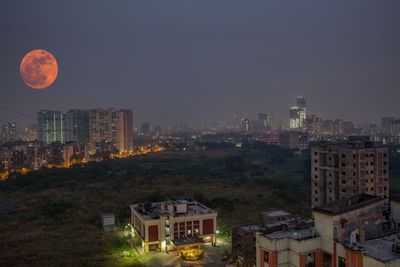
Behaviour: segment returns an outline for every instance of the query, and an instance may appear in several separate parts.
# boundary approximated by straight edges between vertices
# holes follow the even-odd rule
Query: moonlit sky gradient
[[[390,113],[400,116],[400,1],[339,0],[331,1],[299,1],[172,0],[110,1],[101,0],[31,1],[10,0],[0,2],[0,105],[34,116],[39,109],[56,109],[108,107],[132,108],[135,113],[135,124],[147,121],[153,124],[184,122],[194,123],[232,120],[232,112],[237,108],[253,117],[260,112],[268,112],[284,122],[288,121],[288,106],[294,103],[294,95],[304,95],[308,101],[308,111],[326,118],[341,118],[361,122],[366,120],[379,122],[380,118]],[[36,48],[46,49],[55,55],[59,63],[59,76],[54,85],[43,91],[32,90],[24,84],[18,72],[19,62],[25,53]],[[29,123],[31,119],[0,109],[0,122],[15,121],[20,124]]]

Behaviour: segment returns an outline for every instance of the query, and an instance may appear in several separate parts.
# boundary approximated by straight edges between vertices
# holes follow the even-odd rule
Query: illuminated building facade
[[[295,106],[293,106],[289,108],[289,117],[290,115],[289,128],[292,129],[297,129],[301,127],[300,115],[300,111],[299,107]]]
[[[17,139],[16,134],[16,124],[11,122],[6,122],[8,123],[3,124],[1,128],[1,141],[4,142],[12,142],[16,140]]]
[[[40,110],[37,114],[37,126],[38,136],[39,140],[47,144],[55,142],[59,142],[64,143],[65,141],[65,115],[63,112],[59,111],[44,110]]]
[[[89,144],[89,112],[86,110],[70,109],[66,114],[66,142],[73,142],[79,144]]]
[[[89,133],[90,137],[90,145],[92,151],[99,147],[99,144],[106,143],[111,145],[111,147],[121,152],[126,152],[132,150],[133,144],[133,114],[132,110],[124,109],[116,110],[118,109],[95,109],[89,111],[89,123],[90,129]]]
[[[296,105],[289,108],[289,128],[292,129],[301,129],[305,127],[306,121],[306,100],[304,97],[298,96],[296,99]]]
[[[30,124],[26,126],[24,130],[25,134],[24,139],[26,141],[34,141],[38,139],[37,130],[37,128],[35,124]]]
[[[240,127],[241,131],[245,133],[248,133],[250,130],[251,124],[250,126],[251,122],[250,119],[246,118],[244,118],[241,120]]]
[[[167,251],[177,250],[179,256],[182,251],[193,248],[201,249],[204,243],[216,244],[217,238],[216,234],[217,218],[217,212],[196,201],[190,200],[172,200],[168,201],[151,203],[143,203],[131,205],[131,223],[136,233],[141,238],[143,247],[145,251],[152,251],[156,250]]]

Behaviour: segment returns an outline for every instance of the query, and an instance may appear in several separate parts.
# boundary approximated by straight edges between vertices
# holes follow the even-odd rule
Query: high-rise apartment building
[[[89,111],[89,121],[90,129],[89,133],[90,145],[92,151],[95,151],[98,146],[103,142],[112,143],[110,144],[116,145],[117,141],[117,115],[114,109],[94,109]]]
[[[79,144],[89,144],[89,112],[86,110],[70,109],[66,114],[66,142],[73,142]]]
[[[44,142],[48,144],[54,142],[58,142],[65,143],[65,115],[63,112],[59,111],[44,110],[40,110],[37,114],[37,126],[38,136],[39,140]]]
[[[334,129],[334,135],[339,136],[343,136],[344,134],[344,121],[340,119],[336,119],[335,121],[334,119],[334,125],[333,123]]]
[[[127,152],[132,150],[133,148],[133,114],[132,110],[124,109],[120,109],[122,110],[118,110],[117,121],[117,147],[118,151],[123,152]]]
[[[325,141],[314,144],[311,148],[311,199],[312,207],[316,207],[330,202],[362,193],[384,197],[388,197],[389,191],[388,170],[388,148],[382,144],[364,139],[354,137],[347,141]]]
[[[123,109],[119,110],[115,109],[95,109],[89,111],[89,124],[90,128],[89,135],[91,150],[94,151],[98,145],[104,142],[109,144],[120,152],[125,152],[131,150],[133,146],[133,114],[132,110]]]
[[[16,140],[16,124],[11,122],[6,122],[8,123],[3,124],[1,130],[2,130],[1,135],[1,140],[4,142],[11,142]]]
[[[27,141],[34,141],[38,139],[37,130],[36,124],[30,124],[26,126],[24,130],[24,140]]]
[[[319,137],[322,133],[322,118],[319,117],[313,114],[312,115],[308,115],[306,121],[306,129],[307,133],[314,137]]]

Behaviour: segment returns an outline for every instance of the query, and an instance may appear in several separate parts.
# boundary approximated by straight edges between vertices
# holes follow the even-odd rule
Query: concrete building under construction
[[[352,138],[346,141],[323,141],[315,143],[311,147],[311,206],[316,207],[338,200],[362,193],[384,197],[388,197],[389,191],[389,167],[388,148],[380,143],[368,141],[368,138]]]

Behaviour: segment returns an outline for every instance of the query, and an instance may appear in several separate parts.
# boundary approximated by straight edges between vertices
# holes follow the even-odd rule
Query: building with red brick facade
[[[362,194],[323,205],[313,209],[314,227],[289,229],[266,234],[259,232],[256,236],[256,248],[257,266],[268,267],[288,266],[309,267],[387,267],[400,266],[400,230],[399,219],[400,201],[392,199],[391,203],[386,199],[376,196]]]
[[[182,199],[184,200],[171,200],[162,202],[134,204],[130,206],[131,210],[131,223],[135,231],[142,241],[142,245],[145,251],[169,251],[176,250],[178,251],[192,247],[201,248],[204,243],[216,244],[216,236],[217,212],[196,201]]]

